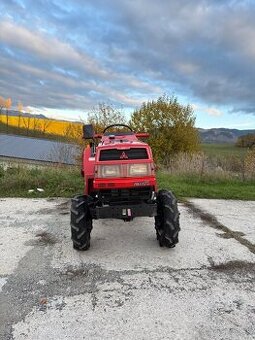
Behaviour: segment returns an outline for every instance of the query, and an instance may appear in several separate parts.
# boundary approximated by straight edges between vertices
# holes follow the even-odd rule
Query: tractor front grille
[[[99,160],[102,161],[120,160],[125,159],[123,160],[143,159],[148,159],[148,154],[146,148],[133,148],[129,149],[125,149],[127,150],[119,149],[115,149],[101,150],[100,153]]]
[[[144,187],[142,188],[120,189],[116,189],[100,190],[99,193],[99,200],[103,202],[101,203],[112,204],[122,204],[126,202],[138,203],[143,202],[150,200],[152,193],[152,188],[150,187]]]

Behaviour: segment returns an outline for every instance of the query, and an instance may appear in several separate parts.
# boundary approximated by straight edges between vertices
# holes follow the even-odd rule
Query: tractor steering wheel
[[[104,129],[103,134],[109,129],[113,127],[117,127],[116,126],[120,127],[124,127],[128,128],[131,132],[133,132],[132,128],[130,126],[123,124],[113,124],[108,126]]]

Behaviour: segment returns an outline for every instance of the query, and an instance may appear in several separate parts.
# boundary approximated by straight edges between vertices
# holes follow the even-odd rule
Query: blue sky
[[[61,118],[78,119],[86,119],[87,113],[99,103],[106,102],[122,108],[128,115],[144,101],[156,98],[164,93],[176,95],[181,103],[193,105],[197,118],[196,125],[203,128],[218,127],[249,129],[255,127],[255,0],[246,1],[222,0],[88,0],[0,0],[0,96],[12,98],[14,106],[20,101],[34,111]]]

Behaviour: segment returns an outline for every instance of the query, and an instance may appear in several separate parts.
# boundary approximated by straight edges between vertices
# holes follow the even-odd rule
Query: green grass
[[[5,172],[0,166],[0,197],[71,197],[78,193],[83,193],[83,179],[80,174],[80,169],[76,168],[68,168],[64,167],[60,168],[55,167],[49,168],[36,168],[30,169],[23,167],[18,167],[10,168]],[[188,197],[228,199],[255,200],[255,180],[245,181],[238,179],[231,179],[217,178],[210,176],[203,177],[186,175],[184,176],[171,175],[167,173],[159,172],[157,177],[159,188],[172,190],[179,199]],[[36,191],[36,188],[43,188],[44,192],[41,193]],[[28,193],[28,189],[34,189],[35,193]]]
[[[212,157],[232,157],[234,156],[239,157],[243,157],[247,151],[247,149],[245,148],[236,147],[234,144],[230,144],[224,143],[226,144],[201,144],[202,151],[204,151],[207,156]]]
[[[4,171],[0,167],[0,197],[70,197],[77,193],[83,193],[83,179],[80,174],[80,169],[76,168],[55,167],[49,168],[34,168],[30,169],[23,167],[14,167]],[[43,193],[37,192],[36,188],[41,188],[45,191]],[[27,193],[31,189],[35,189],[35,193]]]
[[[191,197],[202,198],[227,199],[250,200],[255,200],[255,179],[247,181],[243,181],[240,179],[234,179],[216,178],[212,176],[206,176],[201,178],[197,176],[186,175],[182,176],[171,175],[166,173],[158,173],[158,182],[159,188],[162,188],[172,190],[179,199],[184,198]]]

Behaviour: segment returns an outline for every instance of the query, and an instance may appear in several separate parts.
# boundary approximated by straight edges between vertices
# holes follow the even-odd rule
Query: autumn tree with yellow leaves
[[[0,98],[0,114],[2,114],[2,111],[5,106],[5,100],[1,95]]]
[[[152,148],[156,160],[162,163],[167,164],[172,154],[180,152],[194,152],[199,150],[199,137],[197,129],[195,127],[195,116],[192,107],[189,105],[184,105],[180,104],[175,96],[162,95],[157,100],[153,100],[143,103],[139,109],[135,110],[131,117],[130,124],[134,131],[139,132],[148,132],[150,135],[148,142]]]
[[[12,101],[11,98],[7,98],[5,101],[5,106],[4,104],[6,111],[6,118],[7,132],[8,134],[9,126],[9,111],[12,105]]]
[[[78,143],[79,144],[81,143],[82,139],[82,125],[80,124],[74,123],[70,123],[66,126],[65,130],[64,135],[69,141]]]
[[[0,122],[1,120],[1,116],[3,111],[2,111],[5,106],[5,100],[1,95],[0,98]]]
[[[44,135],[45,134],[48,132],[48,129],[52,123],[52,120],[51,120],[47,118],[43,119],[41,121],[41,126],[40,128]]]
[[[22,102],[18,102],[17,108],[18,110],[18,125],[19,129],[21,125],[21,118],[23,111],[23,106]]]

